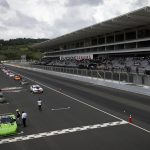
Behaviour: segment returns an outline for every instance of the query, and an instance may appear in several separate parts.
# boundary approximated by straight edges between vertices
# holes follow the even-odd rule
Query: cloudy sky
[[[128,12],[142,7],[150,5],[150,0],[0,0],[0,39],[5,39],[5,40],[17,38],[54,38],[59,36],[79,29],[111,18]]]

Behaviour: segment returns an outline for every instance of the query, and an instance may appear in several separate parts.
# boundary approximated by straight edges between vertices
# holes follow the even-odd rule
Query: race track
[[[35,150],[89,150],[100,150],[119,149],[124,150],[128,149],[145,150],[150,149],[150,141],[149,143],[150,135],[150,97],[123,91],[105,87],[93,85],[87,83],[75,81],[43,73],[39,73],[23,69],[19,69],[14,67],[8,67],[13,71],[21,74],[28,80],[30,84],[40,84],[44,90],[43,94],[31,94],[27,85],[22,86],[17,82],[7,76],[0,70],[0,88],[9,87],[22,87],[22,89],[17,91],[5,92],[4,94],[7,99],[7,103],[3,104],[0,104],[0,114],[4,113],[15,112],[17,108],[28,113],[27,128],[20,127],[17,135],[6,137],[0,137],[0,149],[5,150]],[[43,102],[43,110],[41,113],[37,107],[37,101],[40,96]],[[133,123],[132,125],[128,123],[128,118],[130,114],[132,115]]]

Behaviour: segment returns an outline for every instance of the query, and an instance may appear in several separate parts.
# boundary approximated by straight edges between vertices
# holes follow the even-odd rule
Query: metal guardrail
[[[114,71],[97,70],[83,69],[75,68],[59,67],[50,66],[38,65],[31,65],[31,67],[42,69],[53,71],[66,73],[71,74],[83,76],[86,76],[98,78],[105,80],[109,80],[122,82],[131,83],[139,85],[146,85],[150,86],[150,75],[141,74],[133,73],[124,72]]]
[[[38,65],[31,65],[31,67],[47,70],[53,71],[66,73],[78,75],[85,76],[93,77],[97,78],[112,80],[123,82],[133,83],[134,79],[133,81],[133,75],[137,75],[135,74],[130,74],[126,72],[114,72],[110,71],[96,70],[83,69],[73,68],[57,67],[50,66]]]

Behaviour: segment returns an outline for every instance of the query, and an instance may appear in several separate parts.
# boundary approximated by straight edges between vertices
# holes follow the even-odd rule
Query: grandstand
[[[48,63],[45,63],[52,66],[63,66],[85,68],[89,68],[106,70],[110,70],[112,71],[118,69],[122,71],[132,72],[139,73],[143,73],[150,74],[150,7],[146,7],[142,8],[106,21],[81,29],[67,34],[38,44],[34,44],[31,48],[35,49],[39,49],[43,52],[43,56],[42,60]]]

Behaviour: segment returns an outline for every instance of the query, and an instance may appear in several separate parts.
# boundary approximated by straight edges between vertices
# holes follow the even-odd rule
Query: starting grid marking
[[[36,134],[28,135],[17,137],[4,139],[0,140],[0,144],[9,143],[17,142],[21,141],[25,141],[39,138],[47,137],[57,135],[59,135],[71,133],[82,131],[90,130],[100,128],[109,127],[121,125],[128,124],[128,122],[123,120],[123,121],[110,122],[108,123],[98,124],[86,126],[71,128],[59,130],[46,132]]]

